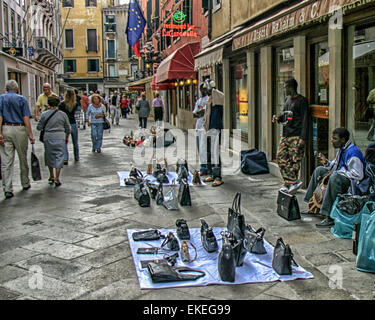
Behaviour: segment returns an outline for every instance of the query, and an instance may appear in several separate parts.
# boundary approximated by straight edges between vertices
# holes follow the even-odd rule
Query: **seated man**
[[[321,155],[321,161],[324,165],[316,168],[313,173],[304,199],[307,203],[312,198],[314,190],[315,190],[325,176],[330,175],[325,194],[322,203],[320,214],[327,217],[315,226],[319,227],[329,227],[334,225],[334,220],[330,218],[330,212],[333,204],[338,194],[346,194],[351,184],[351,180],[355,180],[359,181],[363,179],[365,163],[364,157],[360,149],[349,140],[350,134],[346,128],[337,128],[333,131],[331,140],[333,147],[339,149],[334,160],[331,162],[326,159],[324,155]]]

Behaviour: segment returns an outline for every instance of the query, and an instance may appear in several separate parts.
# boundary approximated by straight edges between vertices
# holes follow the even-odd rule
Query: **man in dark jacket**
[[[284,185],[280,190],[293,194],[302,186],[302,182],[298,180],[301,161],[304,155],[305,146],[308,135],[308,128],[310,116],[308,102],[306,98],[296,92],[298,85],[296,80],[292,78],[284,82],[284,87],[287,98],[285,103],[283,112],[279,115],[274,115],[272,121],[273,123],[277,122],[283,124],[283,131],[277,155],[277,162],[284,181]]]

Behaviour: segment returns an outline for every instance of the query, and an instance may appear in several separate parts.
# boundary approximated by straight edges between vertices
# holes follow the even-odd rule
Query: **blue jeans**
[[[91,137],[93,146],[92,148],[93,150],[97,150],[101,149],[102,145],[103,133],[103,123],[92,123],[91,126]]]
[[[78,136],[78,131],[77,124],[72,124],[70,125],[71,129],[71,135],[73,146],[74,154],[74,158],[75,160],[79,160],[79,155]],[[69,159],[69,155],[68,146],[66,143],[66,148],[65,159],[63,160],[68,161]]]

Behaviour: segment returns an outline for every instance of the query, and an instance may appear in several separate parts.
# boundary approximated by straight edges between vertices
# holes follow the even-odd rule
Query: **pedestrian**
[[[14,80],[10,80],[6,82],[6,93],[0,96],[0,151],[3,188],[6,199],[14,197],[12,180],[14,165],[15,150],[17,152],[19,160],[21,185],[24,191],[30,189],[29,168],[27,161],[28,139],[32,145],[35,141],[30,122],[31,112],[27,100],[23,96],[18,94],[19,88],[18,83]]]
[[[76,113],[81,111],[77,102],[75,91],[68,89],[65,93],[65,97],[64,101],[59,104],[59,109],[67,114],[69,120],[70,126],[70,131],[73,145],[74,155],[75,162],[79,161],[79,154],[78,133],[78,129],[76,121]],[[69,157],[68,144],[66,144],[66,151],[64,159],[64,165],[68,165]]]
[[[161,127],[163,124],[164,105],[163,101],[160,97],[159,93],[156,93],[155,97],[152,102],[152,106],[154,110],[154,115],[156,123],[157,126]]]
[[[297,93],[298,84],[294,77],[285,81],[284,86],[285,93],[287,97],[284,106],[283,112],[279,115],[274,115],[272,119],[273,123],[279,122],[284,126],[277,155],[277,162],[285,185],[279,190],[293,194],[302,186],[302,182],[299,179],[299,173],[302,160],[308,135],[310,119],[308,102],[306,98]]]
[[[127,96],[128,103],[130,114],[133,114],[133,103],[131,97],[130,99],[130,95]]]
[[[105,92],[104,94],[103,92],[102,99],[105,110],[106,115],[108,112],[108,100]]]
[[[89,100],[89,106],[91,103],[91,98],[94,93],[95,92],[91,91],[89,93],[89,98],[88,96]]]
[[[52,92],[50,83],[45,83],[44,85],[43,83],[43,93],[38,97],[35,109],[35,121],[39,121],[39,113],[43,113],[48,107],[48,97],[52,95],[56,95],[56,94]]]
[[[222,165],[220,157],[221,132],[224,127],[223,124],[223,115],[224,95],[221,91],[217,90],[215,82],[208,79],[205,83],[205,87],[207,88],[209,97],[206,104],[206,109],[204,117],[204,128],[207,138],[207,164],[209,176],[203,180],[206,182],[213,182],[211,186],[216,187],[220,186],[224,183],[222,177]]]
[[[58,108],[60,102],[58,96],[50,96],[48,99],[49,110],[42,113],[40,120],[37,126],[38,131],[44,130],[44,140],[43,142],[45,150],[45,165],[48,166],[50,177],[49,175],[48,184],[58,187],[62,184],[60,180],[61,171],[64,165],[64,161],[66,150],[66,146],[68,142],[70,133],[70,123],[67,114]]]
[[[60,101],[62,102],[64,99],[64,95],[62,92],[60,95]]]
[[[139,99],[137,103],[136,108],[138,110],[139,124],[140,128],[147,128],[147,119],[150,113],[150,105],[149,103],[146,99],[146,94],[144,93],[141,94],[141,99]]]
[[[197,147],[199,155],[200,161],[200,176],[204,176],[208,174],[207,159],[207,138],[206,133],[204,127],[204,116],[207,102],[209,98],[207,89],[203,82],[200,86],[201,97],[196,102],[193,112],[193,118],[197,118],[196,123]]]
[[[122,117],[126,119],[127,117],[127,115],[129,111],[128,100],[124,94],[123,94],[120,101],[121,111]]]
[[[82,96],[81,99],[81,109],[83,112],[83,119],[84,117],[83,124],[83,129],[86,129],[86,121],[87,123],[86,115],[89,104],[89,98],[86,91],[84,91]]]
[[[88,126],[91,126],[92,151],[93,152],[101,153],[102,144],[103,136],[103,126],[105,114],[104,111],[100,96],[95,93],[92,97],[92,103],[89,107],[87,112]]]
[[[339,149],[334,160],[330,162],[323,154],[320,155],[322,166],[318,166],[314,171],[309,184],[304,200],[306,202],[310,201],[316,188],[321,182],[325,176],[329,175],[329,178],[326,190],[322,203],[319,214],[325,216],[325,218],[315,226],[320,227],[329,227],[334,224],[334,220],[329,215],[334,202],[338,194],[343,194],[347,193],[352,181],[359,181],[363,179],[364,175],[365,161],[364,156],[359,148],[350,141],[350,132],[345,128],[336,128],[332,133],[332,137],[331,141],[334,148]],[[312,214],[309,211],[304,214]]]
[[[116,125],[119,125],[121,109],[120,108],[120,96],[119,96],[117,91],[115,91],[111,99],[111,107],[110,105],[111,111],[111,116],[112,123],[113,125],[116,120]]]

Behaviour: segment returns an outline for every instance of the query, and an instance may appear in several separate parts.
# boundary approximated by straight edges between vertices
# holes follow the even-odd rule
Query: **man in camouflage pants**
[[[274,115],[272,121],[273,123],[277,122],[283,124],[283,131],[277,156],[277,162],[284,181],[284,186],[279,190],[293,194],[302,186],[302,182],[298,180],[299,173],[302,159],[304,155],[304,151],[308,133],[309,118],[309,108],[307,99],[301,95],[297,93],[297,89],[298,85],[296,80],[292,78],[284,82],[284,87],[287,98],[285,103],[283,112],[279,115]]]

